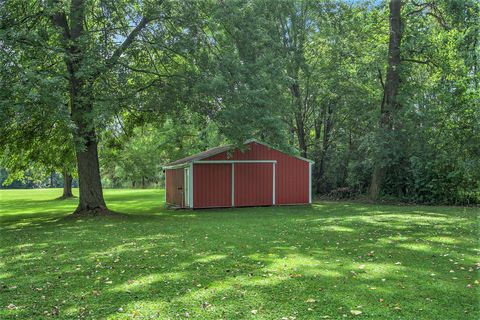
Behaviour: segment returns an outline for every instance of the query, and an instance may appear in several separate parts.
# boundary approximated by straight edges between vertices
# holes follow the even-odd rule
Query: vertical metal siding
[[[248,149],[243,152],[236,149],[229,158],[227,152],[224,152],[205,159],[206,160],[277,160],[276,169],[276,204],[296,204],[309,203],[309,163],[305,161],[276,150],[267,147],[261,144],[253,142],[248,145]],[[239,177],[235,175],[235,181]]]
[[[273,205],[273,200],[272,194],[273,192],[273,163],[236,163],[234,167],[234,190],[235,196],[234,201],[235,207],[248,206],[256,206]]]
[[[222,207],[227,207],[231,206],[232,195],[231,164],[195,164],[193,169],[194,173],[193,179],[194,193],[193,198],[195,208]]]
[[[179,206],[183,206],[184,202],[183,194],[184,190],[184,171],[183,167],[178,169],[169,169],[165,170],[166,178],[167,182],[166,189],[166,200],[167,204]]]

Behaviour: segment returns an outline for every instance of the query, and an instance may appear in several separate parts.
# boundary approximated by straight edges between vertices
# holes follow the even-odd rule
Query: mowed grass
[[[118,218],[63,219],[75,208],[77,200],[52,200],[60,194],[60,190],[0,190],[0,319],[84,318],[93,319],[320,319],[479,319],[479,210],[474,208],[372,205],[349,203],[320,202],[310,206],[184,211],[171,211],[164,208],[164,190],[105,190],[105,197],[110,208],[128,215]]]

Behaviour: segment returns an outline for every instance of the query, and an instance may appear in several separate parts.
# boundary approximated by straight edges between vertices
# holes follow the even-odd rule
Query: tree
[[[402,30],[403,27],[401,14],[402,4],[402,0],[390,0],[389,5],[389,9],[390,13],[389,17],[390,27],[388,53],[388,65],[385,84],[384,85],[384,93],[380,111],[379,131],[380,139],[384,139],[391,136],[392,131],[395,129],[394,118],[401,106],[398,98],[401,80],[400,78],[401,66],[401,52]],[[370,200],[377,200],[379,195],[381,183],[385,173],[385,164],[378,158],[374,164],[370,189]],[[386,145],[393,142],[392,140],[379,142]],[[385,148],[380,147],[380,152],[383,153]]]
[[[156,8],[162,3],[126,2],[121,4],[109,1],[98,3],[81,0],[71,0],[66,7],[64,2],[56,1],[24,3],[23,1],[9,1],[2,11],[3,20],[2,29],[8,30],[2,42],[8,45],[12,52],[38,50],[42,53],[48,52],[54,59],[57,74],[49,75],[53,77],[62,76],[67,80],[66,87],[69,117],[64,120],[68,127],[73,124],[72,132],[74,140],[80,191],[79,204],[75,212],[79,215],[90,214],[108,214],[109,212],[104,201],[100,177],[97,144],[96,120],[103,113],[95,107],[96,99],[96,86],[99,79],[107,74],[112,76],[112,72],[146,26],[157,16],[152,8]],[[34,61],[42,60],[42,56],[31,54],[29,60]],[[23,66],[30,72],[37,72],[30,66]],[[64,68],[58,66],[58,61],[63,61]],[[122,39],[121,44],[116,44],[117,39]],[[47,114],[39,121],[44,121]],[[47,87],[53,89],[52,85]]]
[[[85,23],[87,16],[87,3],[82,0],[71,0],[69,11],[64,10],[59,3],[48,8],[51,13],[51,21],[61,35],[61,42],[65,55],[65,64],[68,75],[70,98],[71,121],[75,124],[74,137],[76,147],[77,167],[80,191],[79,204],[75,214],[102,214],[109,213],[106,206],[103,196],[99,167],[97,144],[97,136],[94,122],[92,118],[94,101],[93,86],[101,73],[110,71],[118,62],[121,56],[135,40],[138,35],[153,18],[145,16],[133,20],[138,20],[137,24],[126,36],[120,46],[116,47],[112,54],[102,61],[98,67],[90,65],[92,56],[90,46],[95,45],[94,37],[85,38],[88,36]]]
[[[479,124],[479,3],[475,0],[449,1],[445,0],[362,2],[244,0],[222,1],[68,1],[66,9],[57,1],[40,2],[12,0],[0,7],[0,115],[2,156],[10,162],[17,161],[27,173],[36,168],[60,171],[66,163],[61,146],[71,143],[71,154],[75,149],[81,188],[79,213],[108,214],[101,192],[100,177],[116,186],[162,179],[157,173],[158,161],[166,162],[219,144],[240,142],[253,137],[315,160],[313,183],[318,194],[337,194],[336,189],[346,190],[347,195],[369,194],[372,199],[392,197],[399,200],[438,203],[471,203],[477,201],[480,188]]]
[[[73,196],[71,188],[72,175],[75,171],[74,147],[70,130],[65,120],[68,115],[65,108],[64,99],[66,95],[64,81],[60,75],[51,77],[47,75],[47,68],[55,73],[59,72],[56,66],[58,60],[55,56],[49,57],[42,52],[38,55],[38,59],[32,59],[32,52],[19,50],[14,44],[18,38],[23,38],[21,32],[7,28],[6,32],[2,33],[3,45],[0,51],[0,145],[3,151],[0,157],[0,164],[8,169],[9,177],[3,183],[8,184],[17,179],[22,179],[27,172],[37,177],[42,177],[55,171],[63,173],[64,179],[64,188],[62,198],[68,198]],[[6,24],[13,23],[5,17]]]

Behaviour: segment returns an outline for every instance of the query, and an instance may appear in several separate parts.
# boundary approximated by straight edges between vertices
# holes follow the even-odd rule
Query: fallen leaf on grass
[[[60,312],[59,308],[56,306],[54,306],[51,311],[51,315],[56,316],[58,316]]]
[[[350,313],[353,315],[357,316],[362,314],[363,312],[359,310],[350,310]]]
[[[308,303],[313,303],[317,302],[315,299],[311,298],[310,298],[305,301]]]
[[[258,310],[254,310],[256,309],[252,310],[251,309],[251,313],[254,315],[256,315],[258,312]]]

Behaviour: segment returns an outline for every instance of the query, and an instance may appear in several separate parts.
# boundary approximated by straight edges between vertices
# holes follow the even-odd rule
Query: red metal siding
[[[184,199],[183,195],[184,189],[184,167],[179,169],[169,169],[165,170],[167,184],[166,185],[166,200],[167,204],[170,204],[180,206],[184,206]]]
[[[276,204],[300,204],[309,202],[309,163],[305,161],[255,142],[247,144],[247,150],[242,152],[237,148],[230,157],[224,152],[203,160],[277,160],[275,175],[276,185]]]
[[[222,207],[230,207],[231,205],[232,193],[231,164],[195,164],[193,168],[193,181],[194,189],[193,200],[195,208]]]
[[[245,206],[258,206],[273,205],[273,163],[234,163],[234,194],[235,192],[234,204],[236,207]]]

